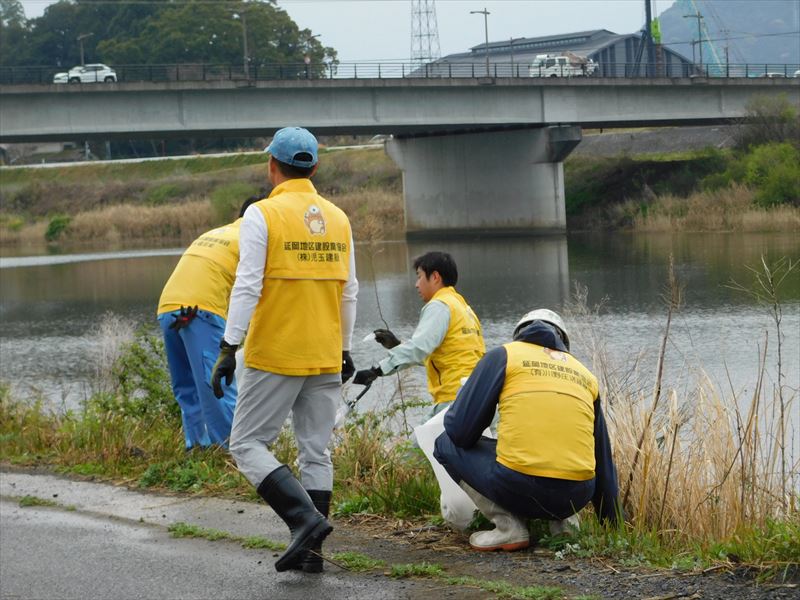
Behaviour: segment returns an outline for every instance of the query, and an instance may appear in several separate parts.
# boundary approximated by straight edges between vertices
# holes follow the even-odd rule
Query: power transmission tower
[[[422,65],[431,62],[440,58],[440,49],[435,4],[435,0],[412,0],[411,52],[412,62]]]

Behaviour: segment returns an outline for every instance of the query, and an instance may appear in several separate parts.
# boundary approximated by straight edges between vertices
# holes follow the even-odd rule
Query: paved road
[[[382,573],[354,574],[329,566],[322,576],[275,572],[273,565],[277,555],[271,551],[246,549],[234,541],[174,538],[165,530],[168,523],[182,521],[239,535],[263,535],[277,541],[286,541],[286,529],[268,507],[229,501],[139,494],[111,486],[69,481],[54,477],[0,472],[0,596],[3,600],[32,599],[207,599],[298,599],[415,598],[436,593],[432,582],[387,579]],[[58,506],[19,507],[19,498],[29,495],[58,502]]]

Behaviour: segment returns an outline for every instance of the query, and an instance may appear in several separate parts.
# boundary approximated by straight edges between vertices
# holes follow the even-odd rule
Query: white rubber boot
[[[481,551],[492,551],[497,550],[514,551],[526,548],[530,545],[528,528],[525,522],[482,495],[462,480],[460,486],[484,515],[496,525],[494,530],[476,532],[471,535],[469,541],[472,548]]]
[[[567,518],[562,520],[553,520],[549,521],[549,529],[551,536],[564,535],[572,535],[578,531],[580,524],[578,514],[574,514]]]

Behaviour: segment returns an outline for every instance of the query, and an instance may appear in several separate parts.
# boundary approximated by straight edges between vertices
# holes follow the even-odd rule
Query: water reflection
[[[384,356],[384,350],[373,342],[360,342],[375,327],[388,326],[404,339],[412,334],[422,304],[414,288],[413,258],[430,250],[450,251],[459,266],[459,289],[480,316],[489,348],[506,341],[518,317],[533,307],[546,306],[559,310],[566,306],[575,283],[588,287],[590,304],[607,298],[600,319],[576,319],[570,324],[580,332],[592,332],[602,338],[623,366],[633,364],[638,357],[645,371],[653,371],[666,312],[661,299],[670,255],[674,255],[677,274],[686,285],[684,306],[674,319],[667,375],[674,383],[686,380],[685,374],[698,366],[707,369],[720,384],[729,378],[736,391],[753,391],[758,365],[758,349],[772,325],[767,311],[751,298],[724,286],[732,279],[745,283],[753,279],[746,265],[758,266],[762,253],[769,262],[781,256],[800,259],[800,238],[794,234],[612,235],[604,234],[504,240],[392,242],[357,246],[357,269],[361,285],[353,354],[358,366],[369,366]],[[98,325],[106,312],[155,327],[155,309],[161,289],[178,260],[179,250],[169,255],[115,254],[113,259],[99,256],[39,258],[36,265],[0,263],[0,377],[17,385],[34,383],[54,401],[79,401],[85,381],[92,377],[92,352],[98,345]],[[788,386],[797,389],[800,374],[800,275],[786,281],[782,291],[784,307],[784,357]],[[768,351],[768,365],[775,365],[774,331]],[[416,369],[413,378],[422,386],[423,369]],[[578,347],[575,354],[586,360],[586,347]]]

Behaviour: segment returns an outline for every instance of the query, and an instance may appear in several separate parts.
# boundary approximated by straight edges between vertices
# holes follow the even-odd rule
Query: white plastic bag
[[[460,530],[465,530],[473,518],[474,511],[478,509],[468,496],[451,477],[444,468],[433,456],[434,446],[436,438],[444,432],[443,419],[449,407],[440,412],[423,424],[415,428],[414,432],[419,446],[431,464],[441,490],[440,501],[441,513],[444,520],[454,527]],[[488,428],[484,435],[489,435]]]

